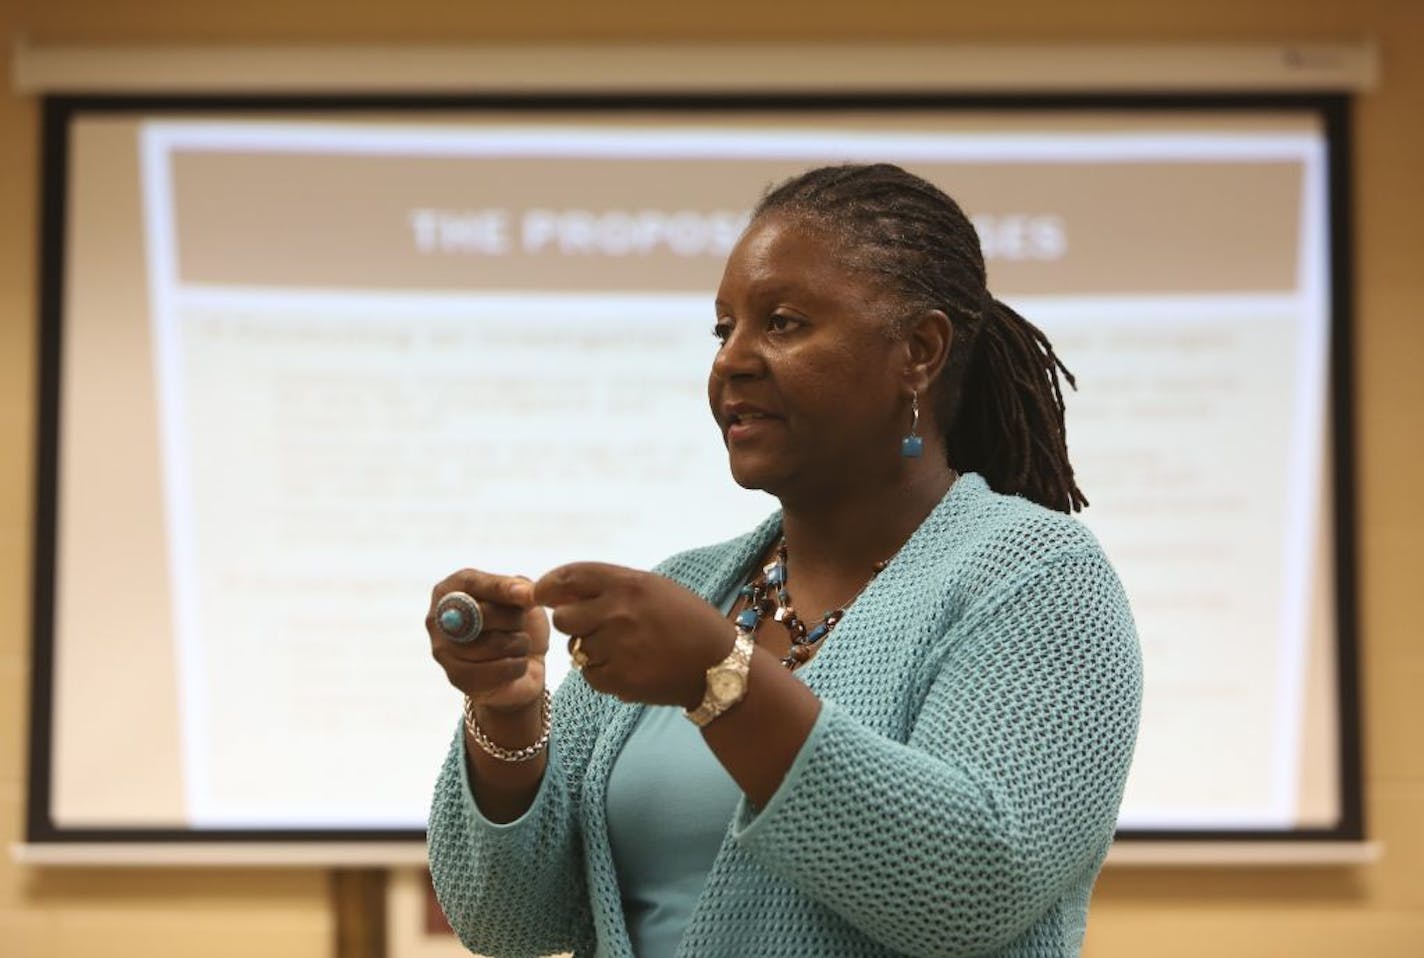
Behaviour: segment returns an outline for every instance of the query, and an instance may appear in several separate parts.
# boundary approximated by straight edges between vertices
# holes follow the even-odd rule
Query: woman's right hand
[[[549,623],[545,610],[534,603],[532,582],[524,577],[495,575],[466,568],[447,577],[435,586],[425,621],[433,656],[444,670],[450,683],[469,697],[474,706],[494,712],[515,712],[541,706],[545,683],[545,660],[549,642]],[[483,629],[474,641],[461,644],[452,640],[439,628],[435,610],[440,598],[451,591],[465,592],[478,602],[483,618]]]

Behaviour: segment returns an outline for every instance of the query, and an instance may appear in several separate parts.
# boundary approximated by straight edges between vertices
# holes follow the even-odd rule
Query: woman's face
[[[906,346],[885,334],[885,293],[868,280],[841,265],[831,243],[815,229],[794,218],[774,215],[754,221],[730,254],[716,300],[716,332],[721,344],[711,367],[708,388],[711,411],[722,430],[734,479],[743,487],[761,489],[778,496],[816,496],[892,474],[900,467],[899,440],[909,426]]]

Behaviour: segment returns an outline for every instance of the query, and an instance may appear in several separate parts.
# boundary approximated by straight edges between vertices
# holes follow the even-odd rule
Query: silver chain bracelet
[[[539,738],[532,744],[518,749],[506,749],[493,742],[480,727],[475,719],[473,703],[467,694],[464,699],[464,727],[469,736],[487,753],[495,758],[505,762],[514,763],[526,762],[535,758],[545,750],[550,740],[551,724],[551,695],[546,687],[543,692],[541,716],[542,732]]]

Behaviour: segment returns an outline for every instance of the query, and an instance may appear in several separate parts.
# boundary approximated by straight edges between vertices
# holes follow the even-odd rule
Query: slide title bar
[[[728,131],[704,139],[630,128],[542,137],[494,127],[478,130],[327,128],[314,134],[278,124],[231,127],[180,123],[149,126],[150,154],[172,179],[176,234],[186,237],[178,280],[196,285],[408,290],[528,289],[629,290],[707,294],[749,214],[745,200],[793,164],[840,160],[910,162],[936,182],[949,182],[975,219],[1001,295],[1293,292],[1297,283],[1297,207],[1313,144],[1306,132],[1202,139],[1188,145],[1129,136],[841,135],[831,144],[818,134],[781,133],[776,159],[743,154],[768,138]],[[1144,246],[1162,251],[1124,276],[1123,264]]]
[[[31,47],[22,39],[16,42],[12,75],[13,88],[21,94],[438,92],[482,94],[578,92],[601,93],[940,93],[1355,92],[1373,89],[1378,79],[1378,53],[1373,42],[1190,45],[1182,44],[733,45],[411,46],[271,46]]]

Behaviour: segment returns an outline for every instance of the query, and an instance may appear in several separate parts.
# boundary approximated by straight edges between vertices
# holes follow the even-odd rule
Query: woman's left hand
[[[568,635],[579,637],[587,663],[581,672],[593,689],[630,702],[697,707],[705,696],[706,670],[730,653],[735,637],[734,625],[711,604],[678,583],[657,574],[608,564],[581,562],[562,566],[547,573],[534,585],[534,601],[551,609],[553,626]]]

